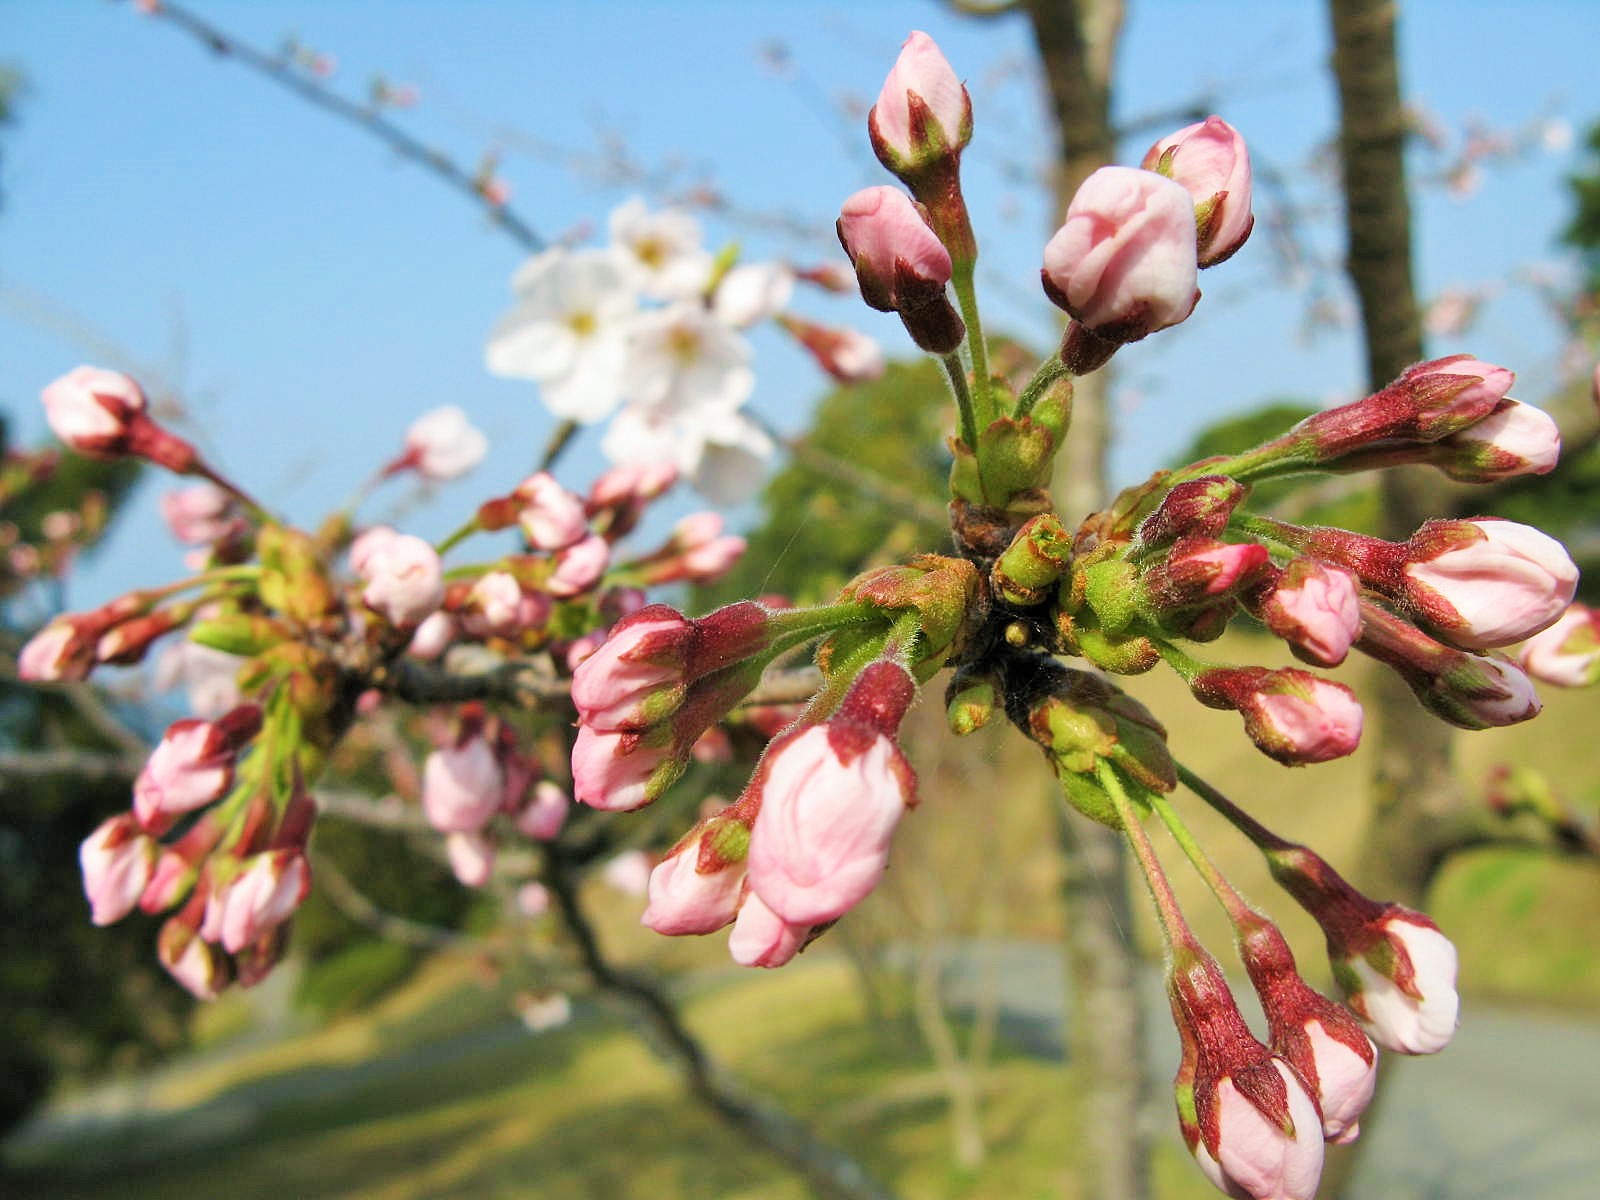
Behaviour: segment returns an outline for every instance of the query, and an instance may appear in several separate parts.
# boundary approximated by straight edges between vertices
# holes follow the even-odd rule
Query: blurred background
[[[978,285],[1000,364],[1025,371],[1060,335],[1036,271],[1088,155],[1135,164],[1156,137],[1217,111],[1247,136],[1256,170],[1256,233],[1241,255],[1207,277],[1196,317],[1120,356],[1102,403],[1107,437],[1061,486],[1084,509],[1155,469],[1242,447],[1301,414],[1366,392],[1372,343],[1348,273],[1331,10],[1321,2],[879,0],[871,5],[751,3],[221,2],[173,5],[9,0],[0,13],[0,442],[21,453],[48,443],[37,389],[83,360],[129,371],[224,470],[310,525],[389,458],[419,412],[456,403],[491,435],[491,454],[472,480],[402,497],[386,515],[437,538],[484,493],[522,478],[555,425],[532,384],[489,376],[482,349],[525,252],[486,195],[552,243],[603,241],[607,213],[632,196],[694,214],[709,245],[807,267],[841,259],[831,225],[843,196],[886,179],[867,146],[864,116],[908,31],[928,30],[969,84],[976,120],[963,178],[982,249]],[[769,974],[733,967],[720,938],[665,940],[639,928],[641,872],[702,800],[740,787],[737,765],[699,767],[665,817],[626,823],[580,886],[610,981],[551,917],[529,917],[508,893],[462,889],[404,821],[324,820],[317,849],[332,864],[297,921],[293,957],[262,986],[198,1007],[155,964],[151,919],[92,929],[78,878],[77,844],[127,797],[127,777],[40,749],[138,750],[183,709],[143,671],[71,695],[0,682],[0,1194],[26,1196],[630,1196],[1179,1197],[1213,1195],[1177,1137],[1169,1086],[1177,1058],[1146,908],[1088,830],[1061,822],[1053,782],[1032,748],[994,729],[952,745],[933,702],[918,708],[906,744],[925,789],[879,892],[793,965]],[[1291,773],[1254,753],[1231,715],[1197,709],[1178,680],[1151,675],[1129,686],[1167,721],[1175,749],[1277,829],[1434,916],[1462,949],[1463,1029],[1438,1059],[1397,1063],[1356,1147],[1331,1151],[1326,1197],[1590,1197],[1600,1122],[1600,904],[1592,695],[1552,692],[1532,724],[1417,745],[1416,777],[1476,820],[1455,840],[1397,846],[1390,802],[1406,776],[1370,745],[1351,759]],[[1436,511],[1495,512],[1560,532],[1584,567],[1600,556],[1593,401],[1600,224],[1600,121],[1594,5],[1408,1],[1398,25],[1417,333],[1427,356],[1466,351],[1517,370],[1519,398],[1551,409],[1569,435],[1563,467],[1536,484],[1427,498]],[[734,575],[683,600],[696,610],[758,591],[821,600],[862,567],[943,543],[943,385],[891,317],[818,293],[808,315],[879,338],[892,362],[880,381],[839,388],[779,329],[756,330],[754,411],[784,438],[763,493],[729,515],[751,546]],[[4,520],[44,556],[6,566],[0,612],[9,651],[52,614],[174,577],[182,561],[158,514],[163,480],[69,460],[45,489],[7,494]],[[1280,488],[1283,512],[1379,532],[1396,516],[1395,499],[1361,478]],[[1196,817],[1227,873],[1285,923],[1312,983],[1328,985],[1316,928],[1280,903],[1248,844]],[[51,552],[41,522],[93,491],[106,501],[69,549]],[[447,157],[466,190],[373,137],[376,121]],[[413,756],[398,733],[383,774],[355,780],[365,795],[401,791]],[[581,432],[563,466],[579,482],[601,465],[597,435]],[[1198,884],[1179,891],[1209,944],[1227,940]],[[1272,662],[1273,646],[1242,632],[1227,658]],[[668,1022],[628,989],[634,977],[671,1003]],[[1354,662],[1339,676],[1367,696],[1375,673]]]

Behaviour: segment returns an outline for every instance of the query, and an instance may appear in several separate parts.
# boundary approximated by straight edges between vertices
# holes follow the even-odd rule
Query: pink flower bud
[[[400,534],[390,526],[380,525],[364,530],[352,540],[348,551],[351,567],[359,574],[364,574],[368,563],[376,556],[378,552],[389,545]]]
[[[1241,1090],[1241,1082],[1230,1076],[1221,1077],[1208,1101],[1216,1126],[1215,1147],[1206,1136],[1193,1148],[1198,1165],[1215,1186],[1228,1195],[1265,1200],[1314,1200],[1323,1164],[1323,1137],[1316,1106],[1289,1065],[1274,1057],[1270,1066],[1282,1080],[1290,1127],[1288,1131],[1264,1115],[1254,1097]]]
[[[429,754],[424,765],[422,788],[422,805],[429,823],[443,833],[473,832],[483,828],[499,809],[505,788],[504,772],[493,750],[483,737],[473,734],[456,746],[436,750]]]
[[[648,886],[649,904],[640,922],[663,935],[707,934],[722,928],[736,919],[746,874],[743,853],[747,848],[748,829],[738,819],[714,818],[690,833],[651,873]]]
[[[650,858],[642,851],[634,850],[618,854],[605,864],[601,872],[601,877],[607,885],[626,895],[638,897],[646,897],[652,867]]]
[[[1390,904],[1389,915],[1376,923],[1376,937],[1370,937],[1363,953],[1350,948],[1335,959],[1335,976],[1347,993],[1347,1002],[1381,1046],[1403,1054],[1432,1054],[1444,1048],[1452,1038],[1458,1022],[1459,998],[1456,991],[1457,955],[1455,947],[1426,916]]]
[[[439,658],[456,638],[459,632],[456,621],[449,613],[436,611],[420,622],[406,652],[416,658],[427,660]]]
[[[906,40],[869,115],[868,129],[876,155],[890,171],[902,175],[957,158],[971,137],[972,121],[971,104],[967,91],[932,38],[917,30]]]
[[[244,526],[233,497],[221,488],[208,482],[203,482],[178,490],[164,493],[160,499],[162,517],[175,538],[186,545],[213,545],[237,534]]]
[[[470,423],[466,413],[457,406],[449,405],[426,412],[409,426],[405,439],[405,452],[400,461],[412,466],[423,478],[437,482],[453,480],[471,471],[484,459],[488,448],[488,438]]]
[[[745,552],[747,544],[745,538],[727,535],[685,553],[680,560],[685,579],[692,582],[703,583],[712,582],[720,578],[738,562]]]
[[[78,453],[94,457],[116,457],[130,452],[132,431],[137,418],[145,413],[147,402],[141,388],[132,378],[118,372],[81,365],[48,385],[41,396],[49,426],[61,440]]]
[[[357,568],[366,583],[363,593],[364,603],[401,628],[414,626],[438,609],[445,596],[440,559],[429,543],[413,535],[395,534],[377,544],[369,544]]]
[[[1574,603],[1555,623],[1526,642],[1518,652],[1519,663],[1528,674],[1541,681],[1562,687],[1590,686],[1600,680],[1600,611]]]
[[[1529,526],[1490,517],[1467,521],[1429,521],[1407,542],[1407,561],[1401,572],[1407,606],[1447,641],[1469,649],[1496,647],[1522,640],[1554,623],[1574,598],[1578,576],[1577,568],[1560,542]]]
[[[810,932],[810,927],[784,922],[755,892],[749,892],[740,906],[729,939],[729,952],[734,961],[742,966],[775,968],[787,964],[804,945]]]
[[[153,873],[159,848],[158,844],[141,830],[131,815],[124,813],[107,819],[81,844],[79,854],[85,892],[91,906],[93,923],[101,927],[118,921],[137,905]]]
[[[550,892],[545,885],[537,881],[531,881],[520,886],[517,890],[515,899],[519,914],[528,920],[536,919],[548,912],[551,902]]]
[[[1178,542],[1167,556],[1144,573],[1141,580],[1145,605],[1157,612],[1206,604],[1244,589],[1257,581],[1270,566],[1270,556],[1266,548],[1256,543],[1224,543],[1201,537],[1188,537]]]
[[[1146,155],[1142,167],[1172,179],[1191,193],[1198,232],[1199,267],[1210,267],[1228,259],[1242,246],[1252,230],[1254,218],[1251,209],[1252,176],[1248,153],[1243,137],[1219,117],[1213,116],[1159,140]]]
[[[637,461],[612,467],[600,476],[592,486],[588,502],[590,512],[609,507],[634,504],[644,504],[659,498],[677,482],[678,470],[675,464],[668,462],[653,462]]]
[[[514,576],[504,571],[491,571],[480,577],[468,594],[464,624],[475,635],[511,635],[519,629],[523,597],[522,588]]]
[[[1042,279],[1047,296],[1101,338],[1113,342],[1132,342],[1188,318],[1198,300],[1195,220],[1192,199],[1183,186],[1148,171],[1114,166],[1101,168],[1086,179],[1070,203],[1063,225],[1045,246]]]
[[[259,940],[289,918],[309,894],[311,880],[309,867],[303,854],[297,850],[283,849],[260,854],[244,861],[242,873],[218,894],[212,894],[210,905],[220,905],[219,942],[228,953],[238,953]]]
[[[1245,498],[1247,489],[1229,476],[1209,475],[1185,481],[1172,487],[1153,512],[1139,526],[1137,536],[1141,547],[1159,548],[1186,538],[1217,539],[1226,528],[1233,511]]]
[[[695,630],[693,623],[665,605],[653,605],[621,620],[613,629],[604,644],[577,668],[572,681],[572,699],[584,724],[597,729],[642,729],[665,717],[681,703],[686,685],[684,669]]]
[[[1450,477],[1464,482],[1481,483],[1528,475],[1543,475],[1553,470],[1560,458],[1561,432],[1549,414],[1535,407],[1506,397],[1487,417],[1437,442],[1437,465]]]
[[[531,798],[517,814],[515,821],[518,831],[525,836],[538,841],[552,841],[558,836],[566,820],[572,800],[559,785],[549,781],[542,781],[534,787]]]
[[[644,745],[639,734],[620,731],[598,731],[586,725],[580,727],[573,746],[572,762],[574,794],[578,801],[607,811],[628,811],[649,803],[664,785],[651,787],[659,775],[675,761],[671,745]]]
[[[176,816],[202,807],[222,797],[232,785],[234,762],[240,750],[261,730],[261,709],[243,705],[214,722],[186,719],[171,724],[133,784],[133,809],[142,827],[157,833],[167,828]]]
[[[949,253],[912,200],[897,188],[877,185],[857,192],[845,201],[836,225],[839,239],[854,265],[864,302],[882,312],[898,312],[904,307],[916,308],[943,297],[953,271]]]
[[[1199,673],[1191,683],[1192,694],[1210,707],[1235,709],[1244,719],[1247,734],[1265,754],[1288,765],[1320,762],[1350,754],[1358,746],[1363,724],[1363,711],[1349,688],[1298,669],[1216,668]]]
[[[871,892],[887,865],[891,836],[905,810],[915,804],[915,776],[892,737],[916,690],[904,667],[880,661],[861,673],[835,715],[827,723],[801,730],[770,748],[760,789],[760,808],[749,844],[750,887],[788,924],[813,925],[836,919]]]
[[[557,554],[555,571],[545,584],[550,595],[560,598],[574,597],[595,587],[603,576],[610,560],[610,547],[605,539],[597,535],[590,535]]]
[[[534,548],[551,551],[562,550],[582,540],[589,533],[584,503],[580,498],[563,487],[548,473],[541,471],[529,477],[516,490],[516,496],[526,504],[518,518],[524,533]]]
[[[45,626],[24,645],[18,655],[18,676],[27,681],[49,682],[86,679],[95,662],[96,639],[83,636],[71,619],[58,619]]]
[[[221,951],[201,938],[192,925],[181,914],[167,920],[158,936],[157,948],[159,960],[176,981],[198,999],[213,1000],[230,981],[230,967]]]
[[[1350,572],[1307,558],[1297,558],[1288,565],[1272,592],[1259,604],[1259,614],[1272,632],[1289,643],[1299,656],[1325,667],[1341,664],[1361,629],[1359,584]]]
[[[881,377],[887,367],[882,347],[874,339],[849,328],[823,325],[791,315],[782,317],[780,323],[814,359],[819,367],[837,382],[847,384],[867,382]],[[912,324],[907,325],[917,343],[931,352],[950,353],[959,343],[964,331],[959,328],[959,317],[953,333],[941,316],[943,309],[932,304],[912,311]]]
[[[1346,1145],[1359,1135],[1359,1118],[1371,1101],[1377,1083],[1376,1050],[1364,1035],[1365,1052],[1352,1046],[1340,1030],[1312,1017],[1302,1026],[1306,1049],[1304,1057],[1309,1066],[1299,1068],[1303,1079],[1316,1082],[1316,1098],[1321,1112],[1325,1140]]]
[[[495,858],[495,845],[480,833],[472,832],[451,832],[446,839],[446,852],[449,865],[458,882],[467,888],[483,888],[492,877]]]

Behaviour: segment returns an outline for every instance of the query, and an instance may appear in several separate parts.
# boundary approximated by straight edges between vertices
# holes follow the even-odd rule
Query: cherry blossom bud
[[[531,797],[516,815],[515,821],[518,831],[527,837],[540,841],[552,841],[558,836],[564,824],[571,806],[571,799],[559,785],[549,781],[542,781],[534,787]]]
[[[518,519],[525,535],[536,549],[554,551],[564,549],[582,540],[589,533],[584,503],[580,498],[563,487],[548,473],[541,471],[528,478],[516,490],[515,495],[525,503]]]
[[[1188,126],[1158,141],[1145,156],[1142,166],[1180,183],[1193,197],[1200,267],[1211,267],[1231,257],[1250,235],[1254,220],[1251,210],[1251,169],[1244,137],[1220,118],[1215,116]]]
[[[1270,566],[1270,556],[1265,547],[1255,543],[1225,543],[1202,537],[1188,537],[1178,542],[1167,556],[1142,574],[1140,581],[1143,607],[1155,614],[1200,605],[1231,595],[1254,584]]]
[[[1228,476],[1210,475],[1181,482],[1170,489],[1153,512],[1139,524],[1137,536],[1140,547],[1159,548],[1189,537],[1218,538],[1226,528],[1233,511],[1247,495],[1244,485]]]
[[[446,855],[453,874],[463,886],[476,889],[484,887],[492,877],[495,858],[495,846],[489,839],[477,832],[451,832],[446,838]]]
[[[1296,558],[1285,569],[1270,593],[1257,605],[1257,613],[1273,633],[1288,642],[1299,656],[1323,666],[1335,666],[1343,661],[1361,629],[1358,581],[1347,571],[1307,558]]]
[[[53,432],[76,452],[93,457],[115,457],[132,452],[132,434],[136,419],[146,413],[147,401],[137,382],[122,373],[82,365],[51,383],[41,392],[47,420]]]
[[[614,627],[604,644],[578,668],[572,679],[572,699],[584,724],[599,729],[642,729],[668,715],[681,703],[687,684],[684,671],[695,632],[694,624],[665,605],[654,605],[625,618]]]
[[[886,361],[881,346],[873,339],[852,329],[824,325],[787,314],[778,319],[780,324],[813,358],[819,367],[837,382],[847,384],[867,382],[881,377],[886,369]],[[932,309],[921,309],[919,313],[925,317]]]
[[[1194,1149],[1198,1165],[1215,1186],[1228,1195],[1251,1197],[1255,1200],[1314,1200],[1322,1169],[1323,1143],[1316,1105],[1289,1065],[1274,1057],[1270,1065],[1282,1082],[1291,1133],[1264,1115],[1255,1098],[1247,1094],[1233,1077],[1225,1076],[1215,1085],[1208,1102],[1217,1130],[1215,1152],[1204,1138]]]
[[[91,906],[93,923],[101,927],[118,921],[137,905],[152,875],[159,850],[158,844],[144,833],[131,815],[124,813],[107,819],[81,844],[79,855],[85,892]]]
[[[133,808],[141,826],[156,833],[165,830],[176,816],[210,804],[226,793],[233,784],[235,758],[261,728],[261,710],[254,706],[240,706],[214,722],[186,718],[170,725],[133,784]]]
[[[364,574],[368,563],[375,558],[379,551],[386,547],[400,534],[390,526],[380,525],[365,529],[352,540],[348,552],[351,567],[359,574]]]
[[[436,611],[424,619],[418,626],[407,649],[407,653],[419,659],[430,660],[439,658],[456,638],[459,632],[456,620],[446,612]]]
[[[556,559],[556,569],[547,581],[546,587],[550,595],[560,598],[570,598],[592,589],[600,582],[610,561],[610,546],[604,538],[597,535],[589,535],[571,546],[559,552]]]
[[[1045,246],[1042,279],[1048,297],[1101,339],[1124,344],[1187,319],[1198,299],[1194,209],[1190,194],[1180,185],[1146,170],[1111,166],[1098,169],[1085,180],[1070,203],[1063,225]]]
[[[919,348],[944,355],[954,351],[965,336],[964,326],[945,294],[953,272],[951,255],[930,226],[924,212],[900,190],[885,185],[860,190],[845,201],[835,229],[855,268],[863,301],[879,311],[899,313]]]
[[[518,911],[524,918],[532,920],[544,915],[549,909],[551,902],[550,892],[545,885],[537,881],[530,881],[517,888],[515,899]]]
[[[812,926],[838,918],[872,891],[887,865],[891,836],[905,810],[915,804],[915,775],[892,738],[916,691],[910,674],[896,663],[881,660],[860,673],[837,712],[824,724],[803,729],[770,748],[760,789],[760,808],[749,844],[750,887],[787,923]]]
[[[748,851],[749,827],[740,817],[719,815],[697,826],[651,872],[648,887],[649,904],[640,922],[659,933],[667,935],[704,934],[714,932],[735,920],[745,880],[745,858]]]
[[[1574,598],[1578,576],[1577,568],[1560,542],[1531,527],[1492,517],[1467,521],[1428,521],[1407,544],[1407,561],[1401,572],[1406,604],[1445,640],[1468,649],[1497,648],[1528,637],[1554,623]]]
[[[1313,446],[1320,461],[1330,461],[1387,440],[1410,442],[1434,442],[1475,425],[1490,416],[1505,398],[1516,377],[1509,370],[1462,354],[1416,364],[1383,389],[1360,400],[1315,414],[1296,427],[1295,437]]]
[[[1254,668],[1214,668],[1200,672],[1189,682],[1194,696],[1209,707],[1237,710],[1244,719],[1247,734],[1265,754],[1288,765],[1320,762],[1350,754],[1358,746],[1363,724],[1363,711],[1349,688],[1295,668],[1276,670]]]
[[[438,609],[444,597],[442,570],[438,555],[429,543],[413,535],[395,534],[385,540],[368,546],[356,568],[366,583],[363,593],[364,603],[401,628],[414,626]]]
[[[588,500],[588,508],[591,513],[605,508],[636,504],[643,505],[658,498],[674,486],[680,476],[676,465],[670,462],[635,461],[618,465],[609,469],[598,478],[592,486]]]
[[[158,958],[174,979],[194,996],[203,1000],[214,999],[230,981],[231,973],[228,962],[220,950],[200,937],[193,923],[182,914],[169,919],[163,926],[157,941]]]
[[[686,552],[679,560],[683,573],[683,578],[691,582],[702,583],[714,582],[728,572],[740,559],[748,546],[744,538],[730,535],[718,538]]]
[[[443,833],[473,832],[483,828],[499,809],[505,789],[504,772],[492,748],[482,736],[472,733],[455,746],[436,750],[429,754],[424,765],[421,796],[423,808],[429,823]]]
[[[245,527],[233,496],[210,482],[202,482],[185,488],[165,493],[160,499],[161,514],[173,535],[179,542],[189,545],[211,545],[225,540],[239,533]]]
[[[1457,950],[1432,921],[1420,914],[1391,905],[1389,914],[1376,923],[1379,936],[1370,940],[1364,951],[1335,957],[1335,976],[1347,993],[1347,1001],[1379,1044],[1400,1054],[1430,1054],[1442,1049],[1453,1037],[1458,1021],[1459,999],[1455,987],[1457,968]]]
[[[516,578],[506,571],[492,571],[481,576],[468,593],[467,601],[469,608],[464,615],[464,623],[472,633],[479,635],[510,635],[518,630],[522,611],[523,591]]]
[[[572,1002],[569,996],[563,993],[555,992],[532,997],[518,1007],[518,1016],[525,1028],[531,1033],[539,1033],[568,1024],[572,1016]]]
[[[24,645],[18,654],[18,676],[25,681],[50,682],[69,680],[77,681],[87,677],[96,660],[97,640],[83,635],[70,619],[59,619],[47,625]]]
[[[629,811],[649,803],[677,773],[674,753],[671,744],[646,745],[638,733],[622,731],[598,731],[585,725],[580,727],[573,746],[572,763],[574,794],[578,801],[607,811]]]
[[[1555,623],[1526,642],[1518,652],[1519,663],[1528,674],[1541,681],[1562,687],[1584,687],[1600,682],[1600,611],[1581,604],[1573,604]]]
[[[466,413],[459,406],[450,405],[431,410],[413,422],[406,433],[404,453],[388,470],[414,468],[423,478],[436,482],[444,482],[463,476],[478,466],[487,453],[488,440],[485,434],[472,425]]]
[[[810,932],[809,926],[791,924],[783,920],[755,892],[749,892],[740,906],[729,939],[729,952],[734,961],[742,966],[774,968],[787,964],[804,945]]]
[[[1562,442],[1559,428],[1548,414],[1533,406],[1506,397],[1487,417],[1435,443],[1435,457],[1430,460],[1452,478],[1465,482],[1482,483],[1529,475],[1544,475],[1553,470],[1559,459]]]
[[[641,898],[647,895],[649,879],[652,867],[650,858],[642,851],[635,850],[621,853],[612,858],[601,871],[601,877],[607,885],[624,894]]]
[[[932,38],[917,30],[906,40],[869,115],[868,126],[873,149],[884,166],[902,178],[919,173],[931,167],[954,163],[972,136],[972,115],[969,94]]]
[[[218,894],[213,894],[210,904],[222,906],[218,922],[220,943],[228,953],[238,953],[259,940],[289,918],[309,894],[311,879],[306,857],[299,850],[281,849],[260,854],[244,861],[242,872]]]
[[[790,268],[778,261],[735,265],[721,280],[713,298],[713,313],[718,319],[735,328],[747,328],[779,314],[788,306],[794,287],[794,275]]]

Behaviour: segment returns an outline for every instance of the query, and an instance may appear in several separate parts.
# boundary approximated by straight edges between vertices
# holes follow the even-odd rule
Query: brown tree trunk
[[[1142,1200],[1150,1194],[1150,1135],[1142,1116],[1145,1098],[1142,1024],[1126,856],[1120,835],[1063,807],[1061,841],[1069,996],[1067,1039],[1071,1060],[1083,1084],[1079,1149],[1083,1156],[1084,1193],[1100,1200]],[[1059,219],[1080,183],[1094,170],[1113,161],[1115,148],[1110,116],[1113,65],[1123,17],[1123,0],[1030,0],[1026,7],[1032,24],[1059,144],[1053,179],[1054,220]],[[1110,437],[1106,370],[1076,381],[1071,435],[1060,459],[1052,489],[1057,505],[1069,525],[1103,505],[1107,499],[1106,458]]]

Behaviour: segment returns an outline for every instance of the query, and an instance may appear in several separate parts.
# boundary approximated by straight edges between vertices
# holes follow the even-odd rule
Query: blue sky
[[[17,126],[0,136],[0,400],[26,434],[42,435],[37,389],[82,360],[172,373],[223,468],[298,520],[314,520],[392,450],[412,416],[442,403],[461,403],[495,440],[476,487],[458,484],[409,524],[440,534],[491,486],[519,479],[551,425],[529,385],[490,378],[480,365],[484,335],[505,304],[517,248],[451,191],[369,140],[123,3],[10,0],[0,6],[0,56],[28,76]],[[1037,259],[1054,217],[1026,178],[1047,156],[1022,19],[966,20],[927,0],[843,4],[666,0],[657,3],[301,2],[190,1],[192,8],[257,45],[276,46],[288,32],[339,60],[334,85],[359,96],[374,70],[421,87],[422,105],[400,119],[465,162],[500,143],[517,210],[551,237],[603,218],[631,189],[603,186],[529,143],[594,157],[601,133],[619,136],[644,164],[686,164],[680,179],[703,172],[742,207],[803,215],[825,231],[845,194],[887,179],[871,160],[861,128],[835,112],[846,92],[869,102],[909,29],[931,31],[973,89],[977,115],[967,186],[982,245],[988,324],[1046,342],[1056,319],[1036,289]],[[1208,296],[1191,322],[1121,355],[1125,412],[1113,469],[1122,481],[1147,473],[1216,415],[1283,394],[1325,399],[1358,386],[1360,355],[1350,334],[1302,344],[1298,297],[1275,286],[1270,256],[1256,243],[1201,281]],[[1122,119],[1210,96],[1266,163],[1298,175],[1333,127],[1334,101],[1321,3],[1133,1],[1122,59]],[[1581,128],[1600,114],[1593,62],[1600,22],[1590,0],[1514,5],[1431,0],[1407,5],[1401,38],[1407,89],[1452,126],[1471,116],[1508,129],[1555,110]],[[1420,195],[1419,268],[1423,292],[1498,280],[1517,264],[1552,260],[1567,204],[1559,180],[1576,163],[1572,152],[1540,153],[1490,175],[1466,203],[1429,190]],[[1525,400],[1551,386],[1554,331],[1532,300],[1511,291],[1493,301],[1469,338],[1430,347],[1438,354],[1467,349],[1518,369]],[[154,513],[159,486],[146,486],[119,538],[74,591],[73,603],[171,576],[179,562]],[[756,408],[782,427],[799,428],[823,381],[780,337],[758,337]],[[897,355],[914,352],[892,318],[818,295],[803,310],[877,334]],[[810,248],[706,221],[713,243],[740,236],[750,256],[811,257]],[[571,458],[571,481],[582,482],[597,463],[591,435]],[[799,74],[776,75],[758,49],[779,40]],[[1301,196],[1331,198],[1325,184],[1300,181]],[[1135,163],[1154,134],[1141,134],[1122,159]]]

